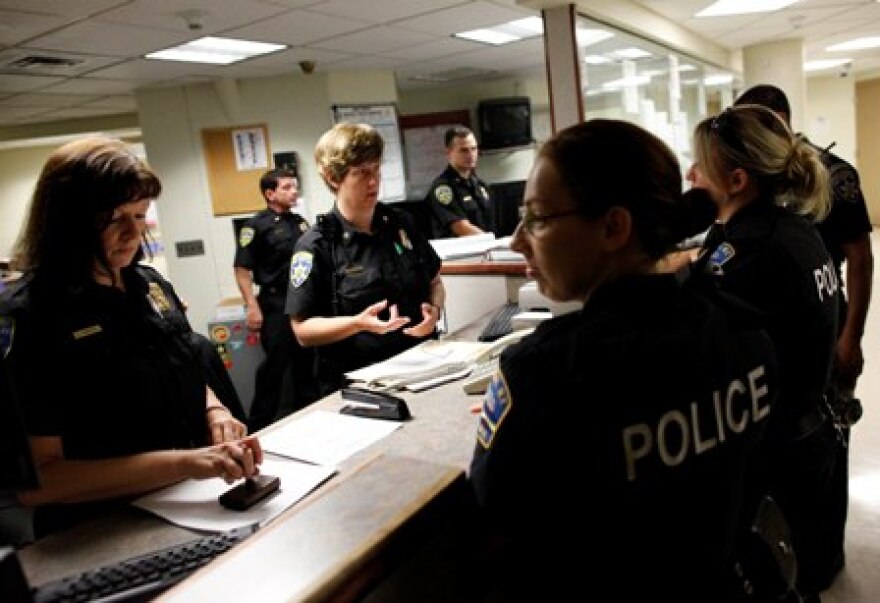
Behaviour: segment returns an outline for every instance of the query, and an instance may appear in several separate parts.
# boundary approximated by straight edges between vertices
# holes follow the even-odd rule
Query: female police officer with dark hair
[[[754,315],[734,299],[681,284],[679,275],[658,272],[658,260],[687,234],[688,208],[683,199],[681,173],[675,157],[659,139],[631,123],[611,120],[592,120],[560,131],[542,147],[526,184],[523,217],[513,237],[512,248],[526,255],[527,272],[550,299],[584,301],[584,310],[552,319],[502,354],[500,368],[487,390],[480,418],[470,477],[500,551],[486,577],[503,600],[567,600],[571,594],[601,588],[618,600],[723,601],[727,595],[744,472],[771,413],[777,387],[773,347]]]
[[[823,413],[823,396],[829,382],[836,343],[839,289],[834,265],[812,222],[823,218],[829,209],[827,174],[816,151],[805,141],[793,135],[776,113],[753,104],[732,107],[698,125],[694,137],[696,162],[688,174],[695,187],[707,190],[718,208],[718,221],[709,232],[694,270],[717,282],[724,290],[736,294],[766,314],[766,324],[780,360],[780,398],[762,449],[762,462],[752,484],[761,493],[768,492],[775,498],[791,527],[794,549],[798,562],[798,587],[806,600],[828,586],[837,568],[832,560],[837,551],[824,550],[823,534],[830,522],[835,448],[834,429]]]
[[[207,383],[204,338],[195,338],[172,286],[151,268],[140,265],[149,203],[162,190],[157,176],[119,140],[87,138],[64,145],[50,155],[38,179],[26,224],[18,241],[16,261],[26,274],[0,295],[1,343],[17,385],[42,485],[18,495],[24,505],[37,507],[34,522],[38,536],[101,510],[99,502],[136,495],[187,478],[221,477],[229,481],[254,474],[263,456],[256,438],[244,438],[246,429],[217,398]]]
[[[316,225],[299,239],[291,264],[286,310],[298,340],[305,346],[316,346],[316,369],[321,395],[338,390],[344,383],[344,373],[388,358],[432,336],[444,302],[444,288],[439,274],[440,258],[407,215],[378,202],[384,141],[373,127],[363,124],[340,123],[325,133],[316,145],[315,158],[326,185],[336,196],[334,210],[317,218]]]

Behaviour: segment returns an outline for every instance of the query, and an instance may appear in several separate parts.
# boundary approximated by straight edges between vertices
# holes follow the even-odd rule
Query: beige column
[[[802,39],[796,38],[753,45],[743,48],[743,70],[745,89],[757,84],[772,84],[784,90],[789,100],[792,112],[791,117],[792,126],[795,131],[802,131],[806,122],[806,82],[803,69],[804,55]]]
[[[576,13],[572,4],[549,8],[542,11],[544,24],[545,59],[551,111],[552,129],[554,133],[584,120],[583,103],[580,84],[579,58],[575,35]]]

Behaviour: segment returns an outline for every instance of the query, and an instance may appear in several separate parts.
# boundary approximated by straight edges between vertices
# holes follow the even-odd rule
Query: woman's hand
[[[253,476],[259,473],[259,465],[263,460],[263,455],[261,447],[257,438],[254,436],[244,439],[189,451],[188,458],[188,473],[192,478],[201,479],[220,477],[230,484],[240,479]]]
[[[217,405],[206,409],[208,429],[210,434],[210,440],[212,444],[219,444],[238,440],[247,434],[247,427],[235,418],[225,406]]]
[[[402,317],[398,316],[398,310],[396,305],[391,305],[389,309],[389,316],[388,320],[382,320],[378,316],[388,305],[387,300],[383,300],[368,307],[357,316],[357,323],[360,327],[362,331],[366,331],[378,334],[385,334],[399,329],[411,321],[408,317]]]
[[[409,336],[418,337],[424,337],[433,333],[435,326],[439,319],[440,315],[440,308],[430,303],[421,303],[422,318],[421,322],[407,329],[404,329],[403,333]]]

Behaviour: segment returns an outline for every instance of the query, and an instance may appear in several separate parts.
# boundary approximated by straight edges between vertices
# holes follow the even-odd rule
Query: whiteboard
[[[406,199],[406,188],[404,162],[396,104],[390,103],[378,104],[336,105],[332,106],[333,120],[334,124],[343,122],[368,124],[375,128],[384,139],[384,151],[382,161],[382,179],[379,192],[379,201],[400,201]]]

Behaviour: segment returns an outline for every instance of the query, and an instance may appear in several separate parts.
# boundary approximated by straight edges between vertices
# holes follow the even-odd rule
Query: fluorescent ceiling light
[[[776,11],[796,3],[799,0],[719,0],[696,14],[695,17],[715,17]]]
[[[681,64],[678,68],[679,73],[680,72],[688,72],[693,71],[697,69],[696,66],[689,64]]]
[[[500,45],[543,34],[543,20],[539,17],[530,17],[520,19],[488,28],[475,29],[453,34],[456,37],[494,45]]]
[[[848,51],[868,49],[880,47],[880,36],[875,36],[873,37],[864,37],[837,44],[827,47],[826,50],[835,52],[842,51]]]
[[[596,65],[605,64],[613,62],[610,58],[604,56],[598,55],[587,55],[583,57],[585,63],[591,65]]]
[[[805,62],[803,66],[804,71],[817,71],[837,67],[849,63],[853,60],[849,58],[844,58],[840,59],[824,59]]]
[[[652,54],[639,48],[632,47],[614,51],[611,53],[615,56],[626,59],[633,59],[644,58],[652,56]]]
[[[614,36],[614,34],[600,29],[596,29],[576,28],[576,39],[578,47],[584,47],[598,43]]]
[[[165,49],[147,54],[144,58],[153,59],[214,64],[229,64],[249,58],[274,52],[284,49],[285,45],[215,37],[203,37],[178,46]]]
[[[703,81],[704,85],[709,86],[714,86],[728,84],[732,83],[733,79],[733,76],[729,74],[719,74],[705,77]]]

